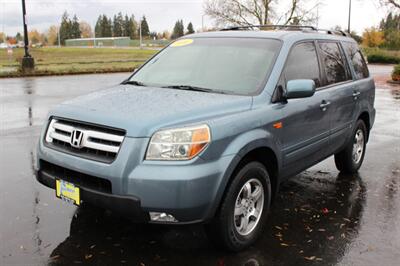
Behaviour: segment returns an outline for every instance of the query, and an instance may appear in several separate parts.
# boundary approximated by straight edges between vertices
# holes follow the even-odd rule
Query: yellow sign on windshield
[[[183,40],[179,40],[171,44],[171,47],[180,47],[189,45],[193,43],[195,41],[192,39],[181,39]]]

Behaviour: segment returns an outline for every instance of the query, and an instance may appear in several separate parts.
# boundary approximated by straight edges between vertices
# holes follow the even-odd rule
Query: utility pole
[[[352,0],[349,0],[349,10],[348,25],[348,33],[352,32],[351,31],[351,12],[352,4]]]
[[[28,33],[26,17],[26,15],[25,0],[22,0],[23,21],[24,33],[24,47],[25,53],[23,58],[22,59],[22,69],[24,72],[28,70],[33,70],[34,68],[34,61],[33,57],[29,54],[28,47],[29,46]]]

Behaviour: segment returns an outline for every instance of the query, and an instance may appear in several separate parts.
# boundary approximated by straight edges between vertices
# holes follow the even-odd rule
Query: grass
[[[393,64],[400,64],[400,51],[396,50],[389,50],[377,48],[370,48],[366,47],[362,49],[364,50],[363,51],[366,55],[369,63],[374,63]]]
[[[156,50],[115,48],[66,48],[47,47],[43,48],[33,48],[29,50],[35,61],[35,70],[31,73],[24,75],[55,75],[72,74],[95,73],[122,72],[131,71],[145,62],[145,61],[157,52]],[[9,56],[6,49],[0,49],[0,77],[10,77],[23,76],[24,74],[19,71],[20,61],[23,56],[24,52],[23,48],[14,49],[13,56]]]

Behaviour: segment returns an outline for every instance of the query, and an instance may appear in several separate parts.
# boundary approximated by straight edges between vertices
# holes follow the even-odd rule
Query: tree
[[[15,37],[15,38],[17,42],[22,41],[23,41],[23,37],[20,32],[17,32],[16,36]]]
[[[58,44],[58,30],[57,26],[53,25],[51,26],[50,26],[46,33],[46,37],[49,45],[54,45]]]
[[[1,43],[5,42],[6,36],[3,32],[0,32],[0,43]]]
[[[138,24],[135,19],[134,15],[131,15],[130,19],[130,23],[132,28],[130,37],[132,38],[130,39],[135,39],[137,36],[137,32]]]
[[[99,17],[95,27],[95,31],[96,35],[97,38],[102,37],[112,37],[112,21],[104,14]]]
[[[380,1],[382,5],[394,8],[400,9],[400,0],[380,0]]]
[[[369,47],[377,47],[381,45],[384,41],[384,34],[383,32],[378,30],[374,27],[371,28],[367,29],[366,29],[363,34],[363,40],[362,44]]]
[[[43,40],[40,33],[35,29],[34,29],[30,31],[29,30],[28,36],[31,44],[36,44],[42,42],[43,42]]]
[[[99,15],[99,16],[96,22],[95,27],[95,37],[102,37],[102,31],[103,33],[102,24],[102,15]]]
[[[65,11],[63,15],[62,14],[60,29],[60,36],[61,44],[65,45],[65,40],[71,38],[71,21],[70,21],[68,13]]]
[[[382,46],[386,48],[393,49],[400,49],[400,14],[397,14],[389,13],[387,17],[380,22],[380,24],[379,29],[384,32],[384,38],[385,40]]]
[[[187,27],[187,34],[191,34],[195,33],[192,22],[190,22]]]
[[[309,23],[315,21],[316,17],[313,11],[319,5],[319,0],[312,0],[314,3],[311,8],[306,8],[306,3],[311,0],[291,0],[289,6],[285,8],[283,12],[278,11],[283,9],[282,4],[277,0],[255,0],[251,1],[247,0],[207,0],[205,3],[205,14],[216,20],[217,24],[222,25],[230,24],[246,26],[258,24],[262,25],[271,24],[282,24],[286,25],[291,24],[297,25],[303,23]]]
[[[174,39],[176,39],[183,36],[184,34],[184,27],[183,22],[182,20],[178,20],[175,24],[171,38]]]
[[[143,17],[140,23],[141,23],[141,28],[143,38],[144,37],[149,37],[150,33],[149,27],[145,16],[143,16]]]
[[[75,14],[71,23],[71,30],[70,37],[73,38],[81,38],[81,34],[80,25],[79,21],[76,15]]]
[[[89,23],[85,22],[86,21],[81,21],[79,24],[79,28],[81,33],[81,37],[84,38],[89,38],[93,37],[92,29]]]
[[[106,22],[105,20],[105,29],[104,27],[105,31],[105,36],[103,37],[112,37],[112,21],[110,17]]]
[[[123,17],[121,12],[119,12],[118,15],[114,15],[113,22],[113,36],[115,37],[119,37],[123,36],[124,31],[123,26],[124,22],[123,21]]]
[[[122,35],[127,37],[131,37],[132,33],[132,26],[131,21],[128,16],[129,15],[125,15],[123,22],[122,29],[123,29],[123,33]]]

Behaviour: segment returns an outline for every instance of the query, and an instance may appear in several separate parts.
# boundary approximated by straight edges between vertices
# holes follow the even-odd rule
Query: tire
[[[269,175],[264,165],[258,162],[250,162],[240,169],[233,177],[233,179],[227,189],[218,212],[211,224],[207,225],[206,229],[208,236],[220,246],[230,251],[237,252],[253,244],[260,235],[262,231],[268,214],[271,201],[271,185]]]
[[[368,137],[368,132],[365,124],[363,120],[358,120],[355,129],[352,134],[352,138],[351,139],[343,150],[335,155],[335,163],[338,170],[343,173],[349,174],[353,174],[357,172],[361,166],[363,162],[365,154],[366,148],[366,144]]]

